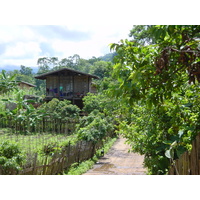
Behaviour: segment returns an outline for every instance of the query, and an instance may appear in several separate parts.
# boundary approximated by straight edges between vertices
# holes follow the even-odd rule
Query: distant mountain
[[[0,66],[0,72],[3,70],[9,71],[20,70],[20,66],[16,65],[7,65],[3,66]],[[29,66],[33,69],[33,73],[37,73],[38,69],[37,67],[33,67]]]
[[[8,65],[4,65],[6,66],[0,66],[0,71],[4,70],[8,71],[19,70],[20,68],[20,66]]]
[[[115,52],[113,53],[109,53],[103,56],[99,57],[101,60],[109,62],[109,61],[112,62],[113,62],[113,58],[118,54]]]

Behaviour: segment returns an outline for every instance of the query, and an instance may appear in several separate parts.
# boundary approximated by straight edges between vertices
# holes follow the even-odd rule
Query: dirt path
[[[106,155],[100,159],[99,160],[94,166],[93,169],[90,170],[84,174],[82,175],[145,175],[145,171],[146,171],[143,167],[143,161],[144,157],[140,155],[133,153],[128,153],[128,149],[131,147],[126,144],[124,144],[125,140],[124,138],[119,138],[115,143],[113,146]]]

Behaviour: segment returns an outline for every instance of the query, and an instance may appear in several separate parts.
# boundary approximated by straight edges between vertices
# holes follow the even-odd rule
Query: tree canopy
[[[110,49],[116,51],[115,64],[113,71],[113,78],[117,79],[117,83],[109,89],[109,93],[115,98],[120,99],[121,107],[126,108],[121,119],[119,131],[127,138],[127,142],[132,145],[132,150],[145,155],[145,164],[151,174],[165,174],[175,159],[179,158],[184,151],[191,149],[191,142],[198,132],[200,116],[199,113],[200,109],[199,102],[200,62],[200,26],[196,25],[159,25],[155,26],[134,26],[130,33],[131,40],[122,40],[118,43],[111,44]]]
[[[173,91],[178,91],[186,80],[190,83],[195,83],[195,81],[199,82],[200,80],[199,73],[200,75],[200,62],[199,58],[200,54],[199,37],[200,26],[151,26],[146,30],[148,34],[155,43],[156,44],[145,45],[144,43],[140,44],[140,41],[145,39],[140,37],[130,41],[126,40],[121,40],[121,42],[117,44],[111,44],[111,49],[116,51],[118,53],[117,58],[117,63],[114,69],[114,76],[120,81],[120,88],[118,92],[118,96],[125,95],[130,101],[135,100],[147,99],[148,93],[150,98],[151,103],[155,104],[167,98],[170,98]],[[132,35],[136,32],[132,31]],[[152,94],[152,88],[154,91]]]

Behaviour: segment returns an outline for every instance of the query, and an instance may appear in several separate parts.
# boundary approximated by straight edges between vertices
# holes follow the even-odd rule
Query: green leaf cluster
[[[25,156],[23,152],[22,152],[20,148],[16,143],[12,143],[8,141],[3,141],[0,146],[0,164],[2,172],[2,174],[7,174],[12,171],[12,170],[17,171],[21,170],[21,167],[25,161]]]
[[[75,105],[73,105],[69,102],[71,101],[63,100],[65,101],[59,101],[59,100],[55,98],[50,101],[51,102],[45,103],[41,106],[40,106],[39,110],[43,110],[46,114],[48,116],[54,119],[58,119],[65,120],[72,118],[73,119],[80,117],[79,116],[80,109]]]
[[[0,94],[2,94],[10,92],[14,90],[17,90],[17,82],[15,80],[16,75],[8,76],[7,77],[6,72],[7,71],[3,70],[2,71],[0,74]]]
[[[83,116],[85,117],[81,118],[80,123],[78,127],[78,131],[77,132],[79,139],[83,140],[96,142],[103,139],[105,137],[114,130],[114,126],[113,126],[109,117],[106,117],[104,113],[100,113],[98,110],[94,110],[87,116]]]

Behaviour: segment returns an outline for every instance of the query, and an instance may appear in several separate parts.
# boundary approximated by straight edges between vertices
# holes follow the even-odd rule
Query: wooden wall
[[[91,90],[91,78],[87,76],[59,76],[48,76],[46,80],[46,85],[47,91],[48,91],[46,95],[49,96],[55,96],[55,97],[60,95],[60,93],[59,93],[62,87],[62,93],[70,93],[72,92],[76,94],[79,93],[83,93],[84,95]],[[54,89],[57,89],[57,93],[55,92],[56,90]]]
[[[88,77],[86,76],[75,76],[74,79],[74,90],[75,94],[77,92],[82,93],[82,92],[86,93],[89,92]]]
[[[27,94],[32,94],[33,93],[33,89],[34,87],[27,85],[29,84],[23,83],[19,83],[18,85],[20,89],[25,90]]]

